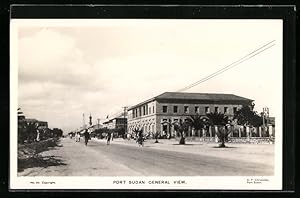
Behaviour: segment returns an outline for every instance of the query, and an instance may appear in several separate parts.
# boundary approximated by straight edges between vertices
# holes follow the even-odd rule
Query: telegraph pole
[[[92,126],[92,117],[90,112],[89,121],[89,125]]]
[[[83,129],[85,129],[85,116],[83,112]]]
[[[128,127],[125,127],[125,125],[126,121],[125,120],[126,120],[125,115],[127,109],[126,105],[124,108],[123,106],[124,111],[124,134],[126,134],[126,128]]]

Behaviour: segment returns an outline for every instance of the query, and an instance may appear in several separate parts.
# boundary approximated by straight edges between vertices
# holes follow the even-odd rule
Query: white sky
[[[230,93],[255,100],[256,111],[261,112],[264,106],[269,107],[271,116],[278,115],[281,109],[282,85],[282,20],[276,20],[18,20],[14,20],[18,26],[17,48],[13,54],[18,60],[18,104],[27,117],[48,121],[50,127],[62,128],[65,133],[80,127],[82,123],[82,113],[86,114],[86,123],[91,112],[95,124],[99,117],[103,122],[107,115],[111,115],[122,110],[122,106],[130,106],[167,91],[176,91],[212,73],[233,62],[270,41],[275,40],[276,45],[251,59],[187,91],[187,92]]]

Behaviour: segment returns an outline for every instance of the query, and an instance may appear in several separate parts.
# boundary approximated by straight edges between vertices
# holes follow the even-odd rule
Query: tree
[[[33,142],[34,142],[37,136],[37,126],[36,122],[32,122],[34,123],[27,123],[26,130],[25,129],[26,133],[27,138],[26,138],[28,143]]]
[[[63,131],[61,129],[57,128],[53,128],[53,135],[56,137],[62,137],[63,133]]]
[[[135,134],[135,136],[136,138],[140,136],[141,134],[142,136],[143,130],[138,128],[134,128],[133,131]]]
[[[209,125],[212,126],[217,127],[217,129],[216,134],[220,141],[219,147],[225,147],[225,141],[229,140],[228,139],[228,137],[231,132],[228,125],[230,122],[230,121],[227,116],[223,115],[225,114],[214,112],[216,113],[211,113],[207,114],[207,116],[209,120]]]
[[[243,107],[236,112],[233,118],[237,120],[237,124],[240,125],[253,127],[257,127],[262,125],[263,121],[261,116],[256,113],[258,112],[253,111],[254,105],[253,103],[251,106],[244,105]]]
[[[190,125],[191,125],[188,120],[186,120],[183,122],[180,118],[179,122],[177,122],[173,123],[175,131],[178,131],[180,133],[181,137],[179,143],[180,144],[185,144],[185,139],[184,135],[188,130]]]
[[[199,130],[204,128],[206,124],[207,124],[206,119],[205,117],[201,116],[198,114],[194,115],[192,115],[187,118],[188,122],[192,128],[193,127],[196,131],[197,132],[199,132]]]

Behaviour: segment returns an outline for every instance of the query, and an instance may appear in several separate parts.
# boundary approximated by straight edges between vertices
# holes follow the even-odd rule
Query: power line
[[[248,54],[236,61],[230,64],[215,72],[198,81],[191,84],[177,91],[179,92],[184,91],[191,88],[216,76],[238,65],[261,53],[266,50],[274,46],[276,44],[269,45],[275,41],[274,39],[273,41],[269,42],[266,44],[260,47]]]

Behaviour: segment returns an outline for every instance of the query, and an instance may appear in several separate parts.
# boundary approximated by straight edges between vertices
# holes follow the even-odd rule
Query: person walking
[[[107,145],[111,144],[110,143],[111,137],[112,135],[110,131],[107,135]]]
[[[85,143],[86,147],[87,145],[88,141],[90,138],[90,136],[87,129],[86,129],[84,133]]]
[[[77,134],[77,141],[80,142],[80,137],[81,139],[79,131]]]

